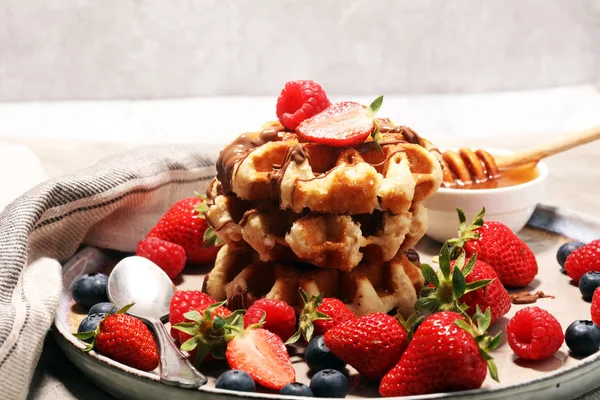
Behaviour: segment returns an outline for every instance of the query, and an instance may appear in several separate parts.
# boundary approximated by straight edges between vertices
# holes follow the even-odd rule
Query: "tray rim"
[[[581,376],[600,370],[600,350],[598,352],[581,360],[578,364],[561,368],[532,379],[500,387],[473,389],[475,390],[438,393],[417,396],[389,397],[388,399],[406,400],[431,399],[486,398],[491,394],[498,395],[517,395],[527,391],[521,390],[534,386],[551,386],[560,387],[562,382],[556,382],[557,378],[568,377],[575,374],[579,371],[584,372]],[[563,225],[557,224],[561,229],[570,231],[574,228],[573,223],[568,221],[574,220],[586,226],[593,227],[600,233],[600,218],[574,210],[548,205],[538,204],[526,226],[570,238],[575,240],[588,241],[592,240],[585,233],[578,235],[577,230],[567,233],[554,226],[554,230],[546,224],[552,217],[554,221],[563,222]],[[138,370],[122,364],[99,354],[94,350],[86,355],[81,351],[81,356],[92,357],[96,363],[106,368],[115,368],[134,377],[141,378],[156,384],[162,384],[158,375]],[[204,386],[199,388],[197,392],[215,395],[225,400],[226,396],[237,398],[269,399],[284,400],[298,399],[296,397],[267,393],[252,393],[223,390]],[[70,354],[63,346],[71,346],[70,350],[81,350],[85,346],[69,332],[65,330],[58,321],[58,314],[53,320],[53,330],[58,343],[71,361]],[[575,397],[589,393],[600,388],[600,383],[594,388],[575,394]],[[540,393],[547,399],[547,394]]]

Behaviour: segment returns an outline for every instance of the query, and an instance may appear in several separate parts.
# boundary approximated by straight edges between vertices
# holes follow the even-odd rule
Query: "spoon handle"
[[[164,325],[158,319],[148,319],[156,335],[158,343],[160,355],[160,374],[161,382],[172,386],[176,386],[186,388],[197,388],[203,385],[207,382],[207,378],[195,369],[186,356],[175,344],[171,339]]]

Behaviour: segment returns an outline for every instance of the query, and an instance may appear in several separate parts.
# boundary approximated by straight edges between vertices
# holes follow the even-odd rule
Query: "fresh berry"
[[[136,255],[148,259],[153,262],[159,267],[172,279],[178,276],[185,267],[186,260],[186,256],[184,248],[177,244],[171,243],[155,237],[148,237],[138,243],[136,250]]]
[[[326,369],[334,369],[342,372],[347,364],[331,352],[324,342],[324,336],[320,335],[312,338],[305,349],[304,358],[310,370],[316,372]]]
[[[82,276],[75,282],[72,288],[72,295],[75,302],[86,309],[88,309],[97,303],[108,302],[107,291],[108,278],[106,275],[99,273],[90,273]]]
[[[589,271],[582,276],[579,281],[579,289],[582,295],[582,298],[586,301],[591,301],[595,291],[600,285],[600,272],[596,271]]]
[[[231,368],[245,371],[259,384],[269,389],[280,390],[286,385],[295,381],[296,379],[295,371],[285,345],[279,336],[265,329],[253,329],[251,328],[238,333],[235,337],[228,342],[226,352],[226,358]]]
[[[439,268],[436,273],[429,264],[423,264],[421,268],[426,280],[430,282],[430,286],[423,289],[420,298],[415,305],[415,309],[433,312],[442,311],[451,311],[462,312],[463,304],[467,306],[466,311],[469,316],[474,317],[477,307],[483,310],[491,309],[491,324],[507,313],[511,307],[510,295],[500,282],[494,269],[484,262],[477,259],[475,255],[466,260],[463,253],[457,260],[450,261],[451,253],[449,247],[446,243],[442,248],[439,257]]]
[[[564,265],[568,275],[573,281],[578,282],[582,275],[590,271],[600,271],[600,238],[599,240],[595,240],[573,251],[567,258]]]
[[[573,354],[573,355],[583,357],[590,355],[597,352],[600,346],[600,328],[590,320],[577,320],[570,324],[565,333],[565,342]]]
[[[304,397],[314,397],[313,391],[311,390],[309,386],[299,382],[294,382],[286,385],[281,389],[280,394],[284,395]]]
[[[341,300],[334,298],[324,298],[320,295],[316,296],[314,295],[309,298],[307,294],[304,290],[300,289],[300,293],[303,303],[303,308],[298,319],[299,323],[298,331],[288,340],[288,344],[296,342],[302,336],[308,343],[314,335],[324,335],[329,329],[342,323],[355,318],[354,314]]]
[[[118,310],[114,304],[109,302],[101,302],[103,303],[98,303],[94,305],[89,309],[88,314],[89,315],[98,313],[109,314],[113,314]]]
[[[101,321],[105,318],[106,314],[102,313],[90,313],[83,319],[79,325],[77,332],[79,333],[86,332],[95,331]]]
[[[556,257],[558,262],[561,267],[564,267],[565,262],[569,255],[575,250],[585,245],[586,244],[582,242],[575,241],[571,242],[567,242],[560,246],[557,252]]]
[[[451,239],[448,243],[457,249],[464,248],[467,258],[477,254],[477,259],[490,265],[496,272],[503,286],[517,288],[524,287],[531,283],[537,274],[538,270],[537,262],[533,253],[529,247],[505,225],[496,221],[483,222],[485,208],[474,218],[470,225],[466,225],[466,218],[462,210],[458,209],[460,225],[459,230],[459,238]]]
[[[542,360],[551,357],[561,346],[564,340],[562,328],[560,324],[555,317],[545,310],[535,307],[527,307],[518,311],[509,322],[506,329],[507,335],[507,340],[510,347],[517,356],[524,359],[535,360]]]
[[[185,252],[186,258],[189,263],[206,263],[214,261],[219,248],[205,243],[204,236],[208,226],[206,221],[198,210],[206,206],[204,199],[197,197],[182,200],[173,205],[162,217],[146,237],[155,237],[182,246]]]
[[[296,329],[296,315],[294,309],[283,300],[267,299],[263,298],[256,301],[253,305],[249,307],[244,316],[244,327],[246,328],[250,325],[259,323],[264,314],[266,318],[262,327],[278,335],[281,339],[285,341],[293,335]]]
[[[356,146],[364,142],[372,134],[375,138],[377,134],[376,124],[374,121],[374,115],[381,105],[382,97],[380,97],[368,107],[355,102],[347,101],[333,104],[323,111],[310,118],[303,121],[297,128],[298,135],[304,140],[336,147],[349,147]]]
[[[179,331],[179,342],[181,345],[181,349],[188,352],[193,363],[198,366],[205,362],[213,360],[215,358],[224,358],[224,352],[226,344],[225,333],[220,325],[215,326],[216,317],[223,319],[223,325],[235,324],[236,318],[241,319],[239,315],[235,315],[229,310],[221,305],[224,303],[215,303],[213,304],[202,304],[190,311],[183,314],[184,320],[173,327]],[[194,340],[190,340],[193,336]]]
[[[300,80],[287,82],[282,90],[280,95],[277,100],[276,111],[276,115],[283,126],[290,130],[295,130],[301,122],[319,113],[330,106],[330,102],[325,92],[320,85],[310,80]]]
[[[181,290],[175,292],[170,301],[169,310],[170,312],[169,317],[169,321],[171,325],[171,334],[173,338],[178,339],[181,332],[173,328],[174,325],[184,321],[184,314],[201,306],[208,306],[217,302],[208,295],[200,291],[192,290]]]
[[[215,387],[219,389],[224,389],[236,391],[247,392],[256,392],[256,387],[255,382],[249,374],[243,371],[237,370],[228,370],[219,376],[216,381]]]
[[[593,295],[591,305],[591,318],[594,323],[598,326],[600,326],[600,289],[596,289]]]
[[[407,396],[452,391],[475,389],[481,387],[489,367],[492,378],[498,380],[496,366],[488,355],[481,355],[493,349],[499,344],[500,336],[490,338],[485,335],[491,316],[489,309],[483,315],[479,309],[476,316],[477,326],[467,323],[460,314],[449,311],[434,313],[421,323],[397,365],[386,374],[380,384],[379,391],[382,396]]]
[[[94,331],[74,334],[80,339],[85,340],[92,339],[91,343],[85,346],[84,351],[89,351],[95,348],[98,353],[128,366],[145,371],[151,371],[159,365],[159,356],[156,343],[152,334],[146,325],[140,320],[126,313],[133,303],[120,309],[114,314],[108,316],[102,320]]]
[[[320,371],[314,374],[310,382],[310,388],[314,394],[315,397],[338,398],[344,398],[347,394],[349,390],[349,382],[345,375],[336,370],[329,369]]]
[[[397,363],[407,345],[407,332],[397,319],[384,313],[374,313],[347,321],[327,331],[324,337],[325,343],[332,353],[353,367],[364,376],[371,379],[379,379]]]

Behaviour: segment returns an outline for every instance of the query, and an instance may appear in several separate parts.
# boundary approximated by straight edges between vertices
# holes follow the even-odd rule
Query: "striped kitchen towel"
[[[145,235],[170,205],[181,199],[204,191],[208,182],[215,175],[213,150],[200,146],[162,146],[144,148],[107,159],[71,175],[48,181],[34,188],[7,206],[0,216],[0,400],[26,398],[31,377],[40,355],[44,338],[52,323],[62,285],[61,263],[70,258],[82,244],[133,252],[138,240]]]

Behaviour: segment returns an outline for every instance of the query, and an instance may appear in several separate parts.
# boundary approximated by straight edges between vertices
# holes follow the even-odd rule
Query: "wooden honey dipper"
[[[584,144],[600,139],[600,126],[598,126],[560,139],[509,155],[494,156],[482,149],[474,150],[467,148],[461,148],[457,151],[449,150],[444,151],[442,155],[442,163],[444,167],[443,186],[449,188],[483,182],[494,179],[498,179],[502,176],[501,171],[536,163],[542,159]]]

